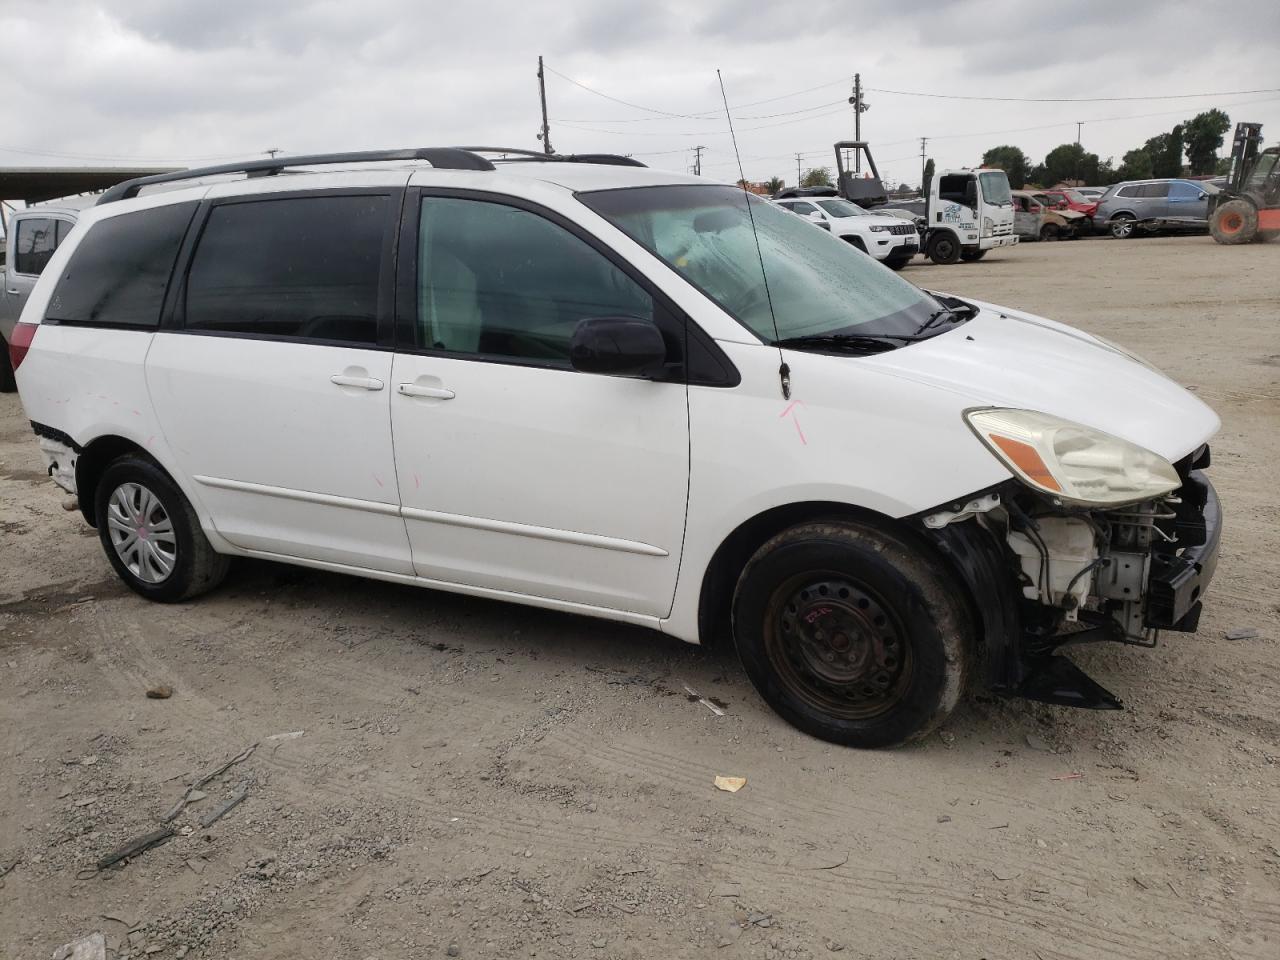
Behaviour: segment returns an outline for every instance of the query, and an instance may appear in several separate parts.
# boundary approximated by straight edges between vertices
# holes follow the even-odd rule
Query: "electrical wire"
[[[1107,97],[1073,97],[1051,98],[978,96],[894,90],[883,88],[867,87],[868,91],[893,95],[908,96],[937,99],[989,102],[1060,103],[1081,103],[1135,101],[1168,100],[1225,96],[1247,95],[1265,93],[1280,93],[1280,88],[1273,88],[1181,94]]]

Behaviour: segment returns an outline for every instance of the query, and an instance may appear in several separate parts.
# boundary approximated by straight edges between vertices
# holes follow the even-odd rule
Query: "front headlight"
[[[869,228],[871,232],[887,232],[891,229],[889,226],[881,225],[871,225]]]
[[[982,235],[984,238],[993,236],[994,226],[994,222],[992,218],[984,216],[982,224]]]
[[[1161,456],[1118,437],[1047,414],[1027,410],[988,408],[968,411],[965,416],[969,425],[986,445],[1024,483],[1059,500],[1082,505],[1110,507],[1140,502],[1166,494],[1180,487],[1182,482],[1172,464]]]

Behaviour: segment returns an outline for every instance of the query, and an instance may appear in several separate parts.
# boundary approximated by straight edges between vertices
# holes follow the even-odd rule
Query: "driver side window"
[[[577,324],[585,318],[626,316],[654,320],[654,300],[640,286],[595,249],[565,229],[536,213],[497,202],[450,197],[423,197],[419,222],[416,346],[425,349],[530,361],[568,364],[570,342]]]

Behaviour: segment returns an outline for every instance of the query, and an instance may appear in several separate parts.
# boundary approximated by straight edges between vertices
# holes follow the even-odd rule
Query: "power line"
[[[847,104],[848,100],[836,100],[808,107],[766,115],[736,115],[734,119],[743,120],[756,120],[771,119],[796,115]],[[608,119],[586,118],[573,119],[553,118],[556,122],[597,123],[634,123],[661,122],[677,118],[664,116]],[[697,117],[697,119],[713,119],[710,117]]]
[[[1210,92],[1167,95],[1124,96],[1116,97],[1082,97],[1046,98],[974,96],[885,89],[886,88],[866,88],[875,92],[895,95],[954,100],[996,102],[1057,103],[1112,102],[1131,101],[1167,100],[1222,96],[1248,95],[1266,93],[1280,93],[1280,88]]]

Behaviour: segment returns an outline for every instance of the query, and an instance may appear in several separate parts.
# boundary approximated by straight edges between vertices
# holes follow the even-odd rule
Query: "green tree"
[[[1039,187],[1046,187],[1052,185],[1048,178],[1044,163],[1034,165],[1028,172],[1026,182],[1028,187],[1036,186]]]
[[[766,187],[771,195],[776,195],[785,185],[784,181],[780,177],[774,176],[769,179],[766,183]]]
[[[1081,145],[1074,143],[1067,143],[1057,146],[1047,154],[1044,163],[1045,186],[1051,186],[1061,182],[1079,181],[1083,183],[1093,183],[1097,180],[1100,166],[1098,155],[1085,151]]]
[[[1015,189],[1022,189],[1025,184],[1030,163],[1026,155],[1020,148],[1010,145],[1002,145],[991,148],[984,153],[982,159],[982,166],[998,168],[1006,173],[1011,187]]]
[[[1214,174],[1217,164],[1217,153],[1223,143],[1224,136],[1230,127],[1230,118],[1222,111],[1215,108],[1199,114],[1184,123],[1182,129],[1184,147],[1192,175]]]
[[[1134,180],[1148,179],[1153,176],[1151,154],[1144,148],[1136,148],[1127,152],[1124,156],[1120,167],[1116,170],[1115,177],[1116,182]]]
[[[1164,133],[1148,139],[1142,148],[1148,154],[1151,164],[1151,177],[1160,178],[1179,177],[1182,172],[1183,128],[1179,123],[1168,133]]]
[[[827,166],[811,168],[805,171],[800,182],[800,187],[833,186],[830,170]]]
[[[930,188],[930,184],[934,176],[935,170],[934,159],[928,158],[925,164],[923,172],[923,180],[921,189],[922,195],[927,194]]]

